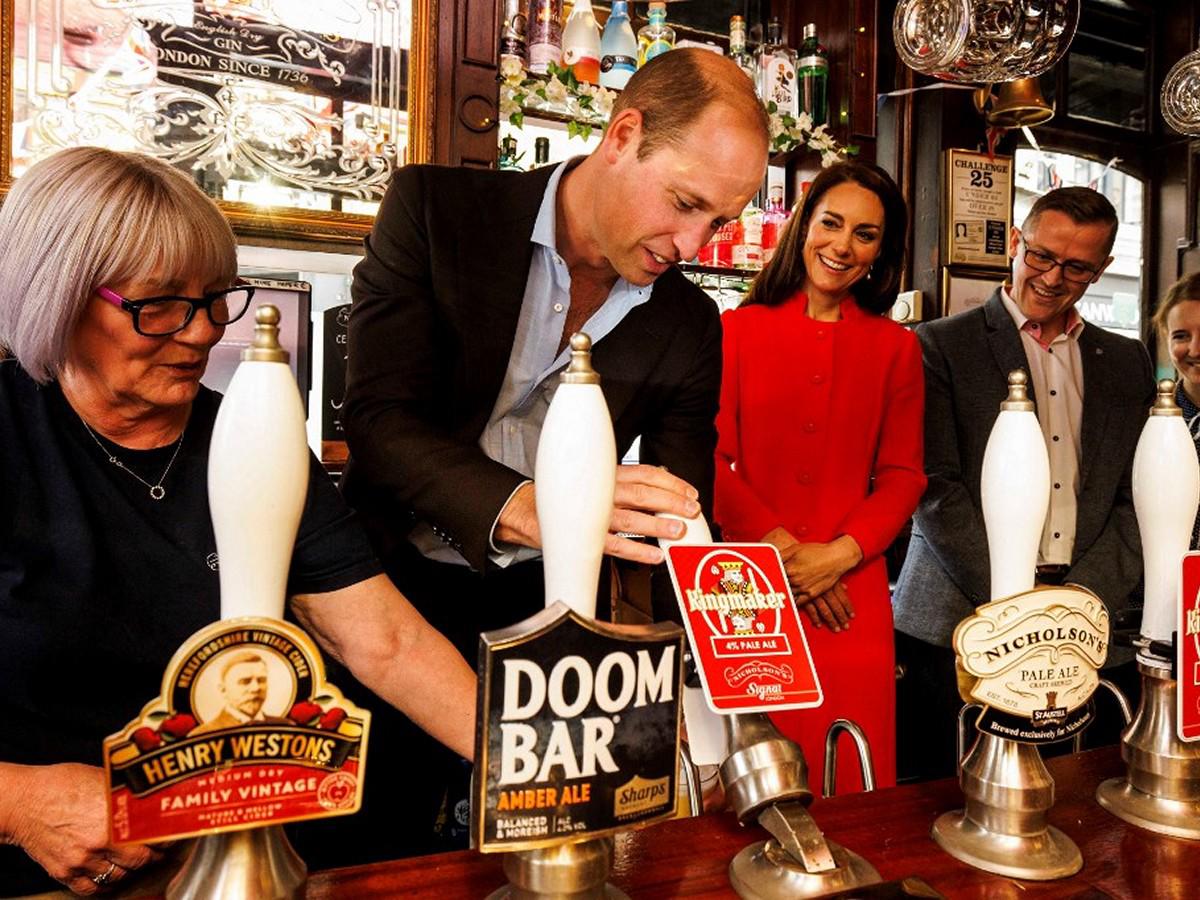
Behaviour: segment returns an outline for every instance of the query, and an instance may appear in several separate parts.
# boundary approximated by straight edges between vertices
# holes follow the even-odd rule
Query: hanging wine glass
[[[1037,76],[1049,70],[1065,54],[1075,33],[1079,15],[1079,0],[901,0],[897,7],[893,27],[897,50],[903,61],[916,71],[952,82],[1006,82]]]
[[[1161,91],[1160,102],[1163,118],[1171,128],[1184,135],[1200,135],[1200,48],[1180,59],[1167,74]]]

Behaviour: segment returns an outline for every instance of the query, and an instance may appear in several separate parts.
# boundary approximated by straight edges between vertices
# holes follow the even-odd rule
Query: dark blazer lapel
[[[1020,336],[1010,314],[1002,301],[998,287],[985,303],[984,309],[988,342],[995,361],[1006,381],[1009,372],[1020,368],[1029,374],[1029,365]],[[1029,397],[1037,403],[1031,378],[1028,385]]]
[[[555,167],[545,167],[526,174],[497,176],[494,189],[476,198],[477,219],[463,223],[458,233],[458,294],[467,325],[460,333],[463,344],[462,361],[471,393],[478,403],[467,429],[471,433],[483,430],[502,385],[514,340],[533,252],[531,235],[546,188]]]
[[[1085,489],[1088,476],[1100,454],[1100,450],[1110,410],[1108,400],[1110,389],[1110,368],[1105,358],[1098,326],[1086,323],[1080,335],[1080,355],[1083,368],[1084,391],[1081,430],[1081,447],[1080,494]]]

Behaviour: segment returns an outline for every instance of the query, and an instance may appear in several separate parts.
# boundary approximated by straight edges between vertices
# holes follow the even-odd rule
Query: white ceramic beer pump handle
[[[1049,504],[1050,480],[1048,455],[1043,433],[1027,393],[1027,374],[1022,370],[1015,370],[1008,375],[1009,395],[1002,405],[986,446],[981,475],[981,499],[989,552],[992,600],[1028,591],[1034,588],[1039,547]]]
[[[585,333],[575,333],[570,340],[572,358],[551,403],[539,439],[535,467],[535,501],[542,543],[546,606],[560,600],[582,615],[594,618],[600,568],[611,521],[616,479],[616,449],[610,414],[600,386],[600,378],[591,365],[591,340]]]
[[[245,350],[218,411],[211,440],[208,469],[209,501],[217,547],[222,619],[248,615],[283,618],[287,579],[293,547],[307,492],[309,466],[303,406],[297,386],[277,337],[279,313],[275,307],[264,304],[257,309],[254,344]]]
[[[659,537],[658,542],[660,547],[664,552],[671,546],[679,544],[701,544],[712,543],[712,536],[708,525],[702,513],[693,518],[688,519],[669,513],[657,513],[658,518],[674,519],[685,523],[685,533],[680,537],[675,539]]]
[[[1200,498],[1200,469],[1191,435],[1174,400],[1175,384],[1169,380],[1159,381],[1158,395],[1139,439],[1133,463],[1132,487],[1144,561],[1145,597],[1141,634],[1152,640],[1170,642],[1176,623],[1182,555],[1189,549],[1192,529]]]

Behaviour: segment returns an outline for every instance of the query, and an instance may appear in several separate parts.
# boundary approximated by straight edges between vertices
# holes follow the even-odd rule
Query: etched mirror
[[[153,154],[190,173],[206,193],[220,201],[238,232],[324,240],[357,241],[366,231],[392,171],[401,163],[428,159],[427,103],[409,102],[427,96],[432,24],[429,0],[223,0],[1,0],[3,86],[0,91],[0,192],[37,160],[69,145],[98,145]]]

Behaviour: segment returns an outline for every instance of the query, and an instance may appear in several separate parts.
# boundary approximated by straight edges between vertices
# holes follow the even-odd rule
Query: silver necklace
[[[80,420],[86,430],[96,444],[105,455],[109,463],[124,471],[148,488],[150,497],[157,501],[165,498],[165,491],[163,483],[179,454],[186,431],[185,427],[176,443],[175,450],[170,460],[155,484],[149,482],[136,473],[104,446],[88,424],[81,418]]]

